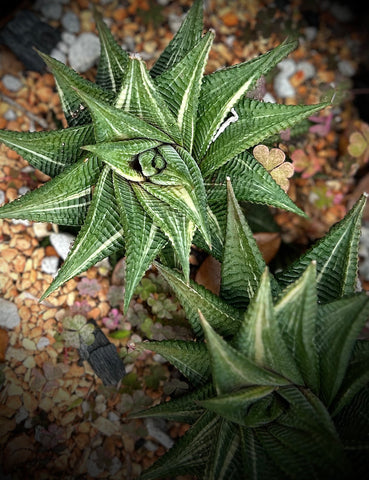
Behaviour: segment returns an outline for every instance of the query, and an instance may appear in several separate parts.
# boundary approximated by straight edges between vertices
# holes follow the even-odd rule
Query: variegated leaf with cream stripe
[[[307,107],[290,107],[258,103],[244,98],[260,76],[268,72],[297,46],[296,42],[288,41],[269,52],[246,62],[205,75],[206,63],[214,37],[213,30],[203,34],[203,0],[195,0],[182,25],[149,71],[138,54],[128,54],[118,45],[96,9],[94,13],[100,40],[101,53],[95,83],[91,82],[57,60],[40,53],[54,76],[68,128],[40,133],[0,132],[0,140],[18,152],[35,167],[54,178],[40,188],[11,203],[0,208],[0,218],[23,218],[82,227],[72,250],[47,292],[49,294],[69,278],[80,273],[103,256],[120,251],[125,244],[128,265],[126,282],[125,309],[139,280],[152,261],[163,252],[182,271],[184,285],[188,284],[190,247],[193,242],[220,257],[223,244],[226,195],[225,178],[229,175],[234,183],[235,198],[287,209],[298,214],[304,215],[263,167],[252,162],[246,149],[322,108],[324,104]]]

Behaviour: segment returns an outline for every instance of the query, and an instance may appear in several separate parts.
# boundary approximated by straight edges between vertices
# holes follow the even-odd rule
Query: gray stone
[[[285,72],[280,72],[282,73],[277,74],[275,78],[273,83],[276,94],[279,98],[281,98],[294,97],[296,92],[294,88],[289,81],[288,77],[283,73]]]
[[[59,263],[59,258],[56,256],[47,256],[42,259],[41,266],[41,271],[48,274],[53,275],[55,275],[58,269]]]
[[[342,75],[349,77],[355,76],[356,70],[353,65],[349,61],[345,60],[341,60],[338,64],[338,69]]]
[[[76,38],[76,36],[69,32],[63,32],[61,36],[63,43],[69,46],[70,46],[75,42]]]
[[[78,17],[75,13],[71,11],[68,11],[62,16],[61,21],[62,25],[67,32],[74,33],[78,33],[80,30],[80,22]]]
[[[100,55],[100,42],[98,37],[93,33],[89,32],[85,32],[78,36],[75,42],[71,47],[69,53],[68,59],[71,67],[78,72],[82,73],[87,71],[90,68],[95,65]]]
[[[59,256],[64,260],[65,260],[69,252],[72,243],[75,239],[76,238],[72,235],[68,233],[52,233],[50,236],[50,241],[52,245],[55,249]]]
[[[8,329],[12,329],[16,327],[20,324],[20,319],[17,308],[15,304],[0,297],[0,327]]]
[[[0,190],[0,205],[4,203],[5,201],[5,195],[4,191]]]
[[[17,115],[15,111],[11,109],[9,109],[5,112],[4,117],[7,121],[12,121],[16,119],[17,117]]]
[[[55,59],[65,64],[67,60],[67,58],[66,54],[62,52],[57,48],[53,48],[51,52],[50,51],[50,56]]]
[[[2,78],[3,85],[10,91],[15,92],[16,92],[22,87],[22,83],[16,76],[9,74],[5,74]]]
[[[36,346],[38,350],[41,350],[48,346],[50,344],[50,340],[46,337],[41,337],[38,341]]]
[[[145,421],[145,425],[147,429],[149,435],[156,440],[166,448],[168,449],[172,447],[174,442],[162,429],[163,424],[160,419],[147,418]]]
[[[43,16],[44,15],[47,19],[52,20],[60,20],[62,13],[62,6],[60,3],[53,1],[43,2],[40,9]]]
[[[302,62],[298,62],[296,66],[297,70],[303,71],[305,76],[305,79],[310,79],[314,77],[316,73],[316,69],[315,68],[310,62],[306,61],[300,61]]]

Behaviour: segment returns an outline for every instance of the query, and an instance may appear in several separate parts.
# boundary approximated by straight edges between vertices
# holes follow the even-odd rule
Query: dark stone
[[[49,54],[56,45],[61,40],[61,32],[48,24],[40,20],[36,14],[28,10],[24,10],[17,13],[0,31],[0,43],[5,45],[10,48],[13,52],[24,65],[26,69],[40,72],[44,71],[46,67],[44,62],[33,48],[33,46],[44,53]]]
[[[79,352],[81,361],[87,360],[96,374],[103,382],[106,386],[111,385],[116,386],[119,382],[126,374],[125,367],[122,360],[119,356],[115,346],[111,343],[94,321],[90,321],[95,327],[94,333],[95,341],[90,345],[83,344],[80,337],[81,345]]]

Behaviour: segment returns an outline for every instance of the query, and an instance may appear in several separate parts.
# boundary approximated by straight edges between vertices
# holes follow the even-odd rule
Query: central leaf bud
[[[165,168],[166,164],[165,160],[159,152],[155,149],[151,149],[143,152],[138,155],[138,161],[142,171],[142,174],[146,177],[150,177],[161,172]]]

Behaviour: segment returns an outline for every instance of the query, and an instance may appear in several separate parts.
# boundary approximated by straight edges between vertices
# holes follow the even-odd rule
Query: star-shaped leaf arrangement
[[[159,264],[158,269],[171,286],[184,308],[196,336],[194,341],[166,340],[137,344],[137,350],[154,350],[172,363],[193,385],[191,393],[132,415],[136,417],[161,417],[191,424],[190,428],[167,453],[142,474],[142,480],[150,480],[190,474],[201,480],[221,479],[318,479],[353,478],[360,471],[364,477],[368,467],[367,453],[369,422],[367,412],[369,401],[369,342],[357,338],[369,316],[369,297],[365,292],[357,293],[356,286],[361,219],[366,200],[363,195],[344,219],[336,225],[308,251],[285,270],[275,275],[269,272],[235,196],[229,180],[227,225],[222,264],[220,297],[193,282],[186,289],[183,279],[173,271]]]
[[[249,61],[204,76],[205,65],[214,37],[213,30],[203,35],[203,1],[195,0],[182,25],[149,72],[138,55],[129,55],[121,49],[97,12],[95,16],[101,44],[101,55],[95,83],[86,80],[64,64],[40,52],[41,56],[53,73],[68,127],[61,130],[34,133],[0,131],[0,140],[23,156],[32,165],[53,178],[45,185],[0,208],[0,218],[18,218],[80,227],[80,231],[66,260],[42,299],[67,281],[114,252],[125,250],[126,262],[125,309],[127,309],[135,287],[154,259],[170,251],[186,280],[189,275],[189,254],[192,241],[209,250],[216,247],[218,240],[219,207],[224,207],[226,195],[226,176],[232,176],[237,199],[272,205],[304,215],[300,210],[247,150],[263,140],[297,123],[322,109],[326,104],[291,106],[264,103],[247,97],[247,92],[254,88],[258,79],[269,71],[298,45],[295,41],[286,41],[277,48]]]

